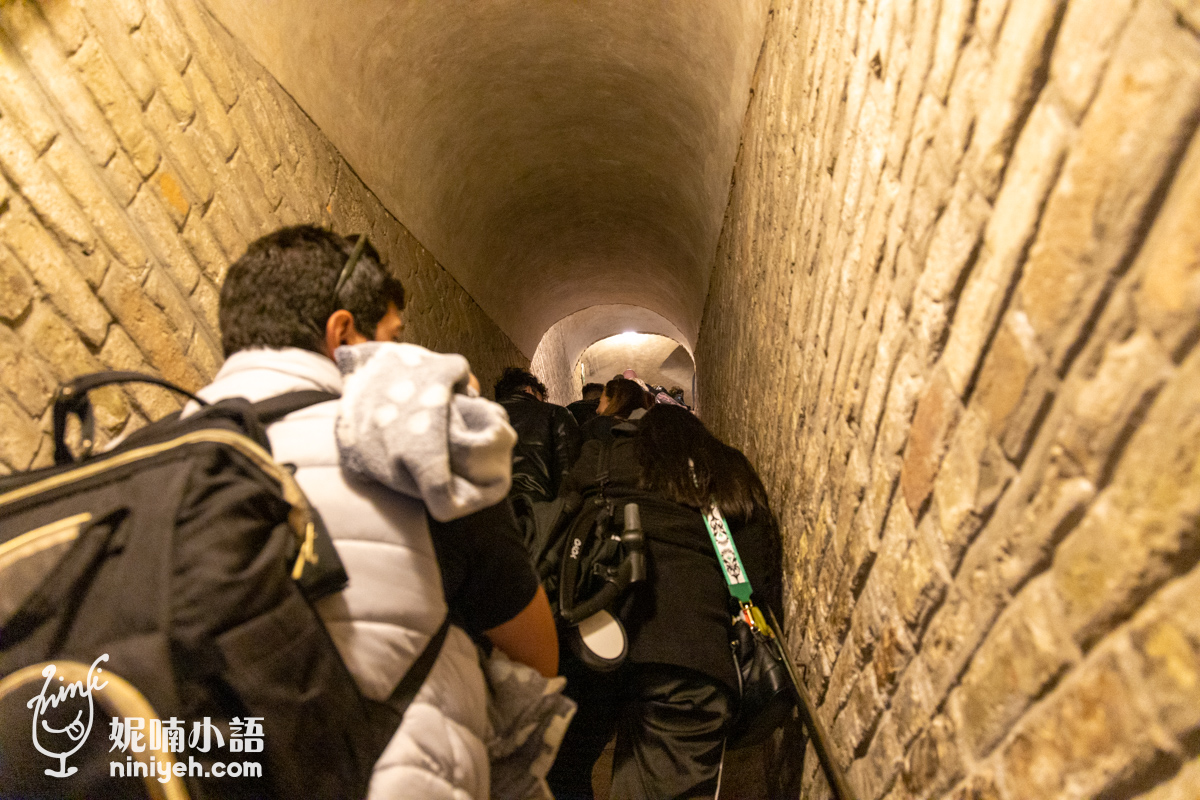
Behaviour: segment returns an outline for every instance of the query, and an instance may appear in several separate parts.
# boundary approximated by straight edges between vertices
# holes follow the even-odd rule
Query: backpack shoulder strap
[[[377,759],[395,734],[405,715],[432,669],[447,637],[450,621],[447,617],[386,701],[366,701],[364,708],[368,730],[373,738],[372,756],[369,763],[362,764],[369,775]]]
[[[273,423],[294,412],[319,403],[340,398],[339,394],[318,390],[301,390],[280,395],[252,404],[251,409],[264,427]]]
[[[415,698],[420,688],[431,671],[441,651],[448,633],[450,621],[447,617],[397,686],[389,698],[388,705],[400,715],[396,726]]]

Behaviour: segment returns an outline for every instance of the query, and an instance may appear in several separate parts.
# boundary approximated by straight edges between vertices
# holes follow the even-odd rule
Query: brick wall
[[[547,386],[548,402],[565,405],[581,398],[581,385],[577,371],[566,350],[566,328],[560,324],[551,327],[543,336],[533,357],[530,369]]]
[[[762,472],[784,527],[790,643],[852,783],[863,800],[1097,798],[1200,797],[1200,348],[1200,4],[1194,0],[777,0],[759,64],[698,347],[702,404],[715,431],[746,451]],[[779,772],[782,796],[829,797],[810,748],[802,773]]]
[[[222,362],[216,323],[217,290],[228,266],[252,239],[283,225],[312,221],[343,233],[366,231],[404,281],[412,299],[407,316],[409,340],[440,350],[463,352],[487,386],[505,364],[527,361],[428,252],[385,210],[299,108],[193,0],[9,0],[0,5],[0,324],[0,472],[49,463],[49,404],[59,380],[102,368],[138,369],[160,374],[190,389],[205,384]],[[143,388],[97,393],[98,421],[104,439],[178,407],[164,392]]]

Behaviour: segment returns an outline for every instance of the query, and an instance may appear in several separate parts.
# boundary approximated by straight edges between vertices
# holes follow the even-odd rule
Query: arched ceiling
[[[768,0],[385,0],[260,2],[205,0],[212,11],[298,101],[378,197],[424,244],[527,355],[532,355],[543,333],[563,317],[598,304],[642,306],[662,316],[691,342],[697,334],[753,70],[763,36]],[[606,334],[629,329],[618,315]]]

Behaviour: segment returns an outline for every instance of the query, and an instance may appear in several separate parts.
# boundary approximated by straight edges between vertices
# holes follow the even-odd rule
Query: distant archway
[[[532,360],[531,369],[548,386],[550,401],[564,404],[579,398],[583,382],[579,368],[584,352],[599,342],[623,334],[653,335],[673,342],[675,346],[662,355],[665,361],[677,347],[682,353],[672,358],[671,374],[679,373],[679,363],[686,361],[693,374],[692,342],[671,322],[658,313],[640,306],[617,304],[606,304],[589,307],[559,320],[543,335]],[[693,388],[690,373],[684,387],[690,399]]]
[[[633,369],[646,384],[661,386],[667,389],[677,386],[684,390],[685,403],[693,405],[693,383],[695,366],[690,353],[674,339],[656,334],[627,332],[608,337],[589,346],[581,355],[575,367],[582,383],[596,382],[603,383],[628,369]]]

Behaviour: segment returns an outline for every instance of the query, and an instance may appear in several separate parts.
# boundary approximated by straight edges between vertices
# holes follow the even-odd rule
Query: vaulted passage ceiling
[[[353,3],[295,0],[287,4],[207,0],[209,7],[298,101],[394,215],[412,231],[527,355],[532,355],[544,331],[567,316],[597,305],[642,307],[666,319],[694,346],[752,75],[766,20],[767,0],[609,0],[600,3],[571,0],[357,0]],[[594,333],[597,339],[637,327],[618,313]]]

